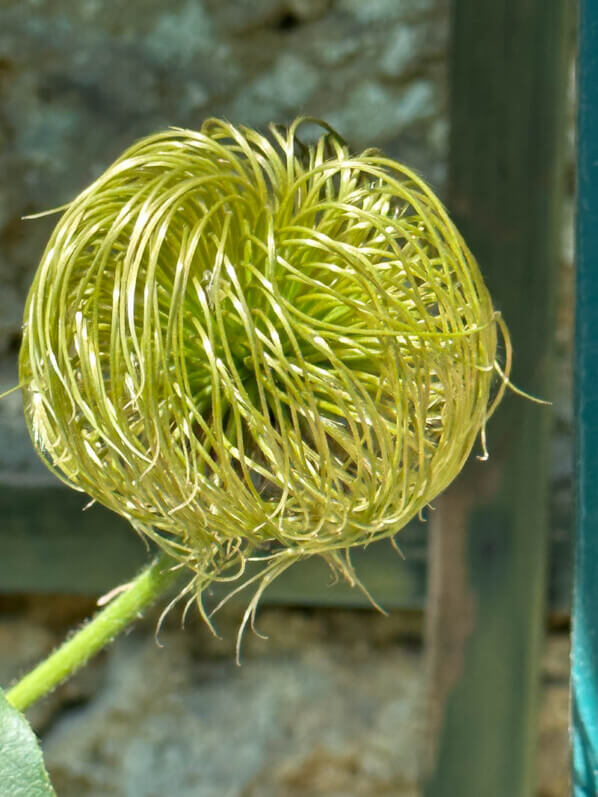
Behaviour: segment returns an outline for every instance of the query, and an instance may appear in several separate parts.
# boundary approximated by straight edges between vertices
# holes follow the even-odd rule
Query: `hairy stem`
[[[89,659],[111,641],[126,627],[137,618],[140,611],[152,603],[181,577],[181,570],[170,556],[162,553],[152,564],[142,571],[124,592],[110,603],[71,637],[9,690],[6,695],[9,702],[19,710],[23,710],[52,690],[67,677],[85,665]]]

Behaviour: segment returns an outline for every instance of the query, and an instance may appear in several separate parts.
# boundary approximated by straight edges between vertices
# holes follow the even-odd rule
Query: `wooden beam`
[[[21,487],[0,485],[0,516],[2,520],[2,551],[0,557],[0,593],[15,592],[101,594],[128,580],[148,561],[151,553],[125,520],[99,505],[82,512],[89,497],[63,487]],[[401,532],[399,541],[406,560],[402,559],[387,540],[354,552],[353,561],[360,578],[371,594],[385,609],[422,609],[425,597],[426,552],[422,524],[415,521]],[[362,592],[343,581],[333,584],[330,571],[321,559],[315,557],[291,568],[271,585],[264,595],[264,602],[308,606],[335,606],[351,608],[369,608],[371,604]],[[226,588],[214,588],[214,600],[222,596]]]
[[[547,449],[550,419],[549,409],[510,395],[488,427],[491,461],[473,465],[440,500],[432,522],[428,631],[430,687],[430,733],[427,745],[426,797],[530,797],[533,793],[540,645],[543,637],[548,549],[547,487]],[[454,0],[451,66],[451,125],[449,179],[449,203],[453,217],[480,263],[489,288],[510,329],[515,353],[514,382],[526,390],[549,399],[555,275],[559,252],[561,163],[570,25],[568,0],[516,0]]]

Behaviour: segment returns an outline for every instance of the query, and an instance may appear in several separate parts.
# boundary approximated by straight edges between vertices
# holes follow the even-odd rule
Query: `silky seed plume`
[[[297,133],[305,120],[297,120],[286,130],[271,125],[269,136],[211,118],[197,131],[175,129],[150,136],[131,147],[64,210],[45,251],[27,301],[19,368],[30,435],[45,462],[60,478],[121,515],[193,572],[185,593],[200,600],[203,587],[216,580],[241,581],[247,561],[259,561],[258,588],[244,619],[250,619],[262,590],[285,568],[302,557],[321,554],[334,570],[354,581],[348,549],[394,535],[457,476],[507,383],[511,355],[507,332],[493,306],[477,265],[439,200],[416,173],[370,149],[355,156],[327,125],[314,145],[303,145]],[[506,341],[507,363],[496,363],[498,332]]]

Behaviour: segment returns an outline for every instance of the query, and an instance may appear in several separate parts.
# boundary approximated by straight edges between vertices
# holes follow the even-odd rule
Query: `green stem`
[[[176,563],[169,555],[161,554],[153,563],[139,574],[125,592],[111,602],[68,640],[24,677],[5,694],[8,700],[17,710],[23,710],[50,691],[66,678],[84,665],[96,653],[112,640],[127,626],[137,618],[140,611],[149,605],[177,581],[181,575],[181,569],[172,569]]]

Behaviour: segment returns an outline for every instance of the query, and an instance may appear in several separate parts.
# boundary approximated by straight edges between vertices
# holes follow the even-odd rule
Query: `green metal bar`
[[[598,792],[598,495],[596,487],[598,476],[598,420],[596,409],[598,382],[598,348],[596,330],[598,323],[598,2],[594,0],[581,0],[578,71],[579,79],[577,259],[576,377],[577,485],[578,510],[573,617],[572,690],[573,794],[577,797],[594,797]]]
[[[533,794],[540,651],[544,627],[548,549],[547,514],[549,410],[512,395],[507,398],[488,427],[490,461],[471,464],[468,477],[461,477],[442,498],[433,517],[428,646],[430,659],[431,723],[426,797],[529,797]],[[462,233],[478,259],[492,295],[510,329],[514,347],[514,383],[550,400],[550,368],[559,230],[562,224],[559,208],[569,32],[568,0],[492,0],[453,0],[449,206]]]

